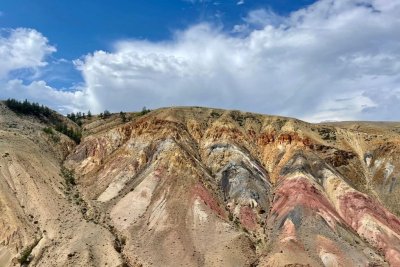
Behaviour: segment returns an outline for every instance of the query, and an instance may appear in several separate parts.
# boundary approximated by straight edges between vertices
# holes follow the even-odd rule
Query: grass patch
[[[52,142],[58,143],[60,141],[60,137],[55,133],[52,127],[45,127],[44,129],[43,127],[43,132],[44,132],[54,141]]]

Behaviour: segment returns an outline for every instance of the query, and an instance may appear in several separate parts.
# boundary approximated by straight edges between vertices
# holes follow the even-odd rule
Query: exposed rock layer
[[[33,266],[385,266],[400,266],[400,190],[398,185],[400,140],[398,131],[400,124],[391,123],[348,123],[310,124],[294,119],[204,108],[173,108],[156,110],[144,116],[130,114],[130,121],[123,123],[116,115],[106,120],[94,118],[83,123],[84,137],[80,145],[76,146],[66,137],[61,136],[57,142],[42,131],[43,125],[31,118],[18,116],[0,104],[0,266],[18,265],[18,258],[29,250],[28,262]],[[67,170],[75,172],[74,183],[65,178],[72,173]]]

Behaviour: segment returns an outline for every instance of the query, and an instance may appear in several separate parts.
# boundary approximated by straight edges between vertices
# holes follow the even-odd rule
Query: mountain
[[[295,119],[234,111],[194,107],[157,109],[148,113],[127,113],[125,118],[116,113],[104,119],[97,116],[83,119],[80,127],[65,117],[65,123],[83,132],[79,144],[60,132],[53,130],[51,122],[33,116],[16,113],[1,102],[0,110],[0,266],[168,266],[400,266],[400,186],[398,180],[400,172],[400,123],[378,122],[331,122],[312,124]]]

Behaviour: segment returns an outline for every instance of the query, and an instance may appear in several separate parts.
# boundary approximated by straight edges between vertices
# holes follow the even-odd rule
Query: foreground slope
[[[83,123],[84,139],[76,146],[64,136],[57,144],[40,130],[43,125],[19,117],[2,107],[1,133],[0,145],[3,156],[1,162],[0,222],[5,230],[0,233],[0,262],[6,265],[17,264],[16,259],[27,246],[34,244],[31,266],[280,266],[400,266],[400,237],[398,172],[399,168],[399,124],[354,123],[310,124],[295,119],[205,108],[173,108],[156,110],[146,115],[129,114],[130,120],[124,123],[117,114],[107,119],[93,118]],[[7,127],[10,118],[20,121],[16,125],[32,125],[30,130]],[[75,171],[75,183],[67,183],[70,172],[65,170]]]
[[[61,174],[62,159],[75,147],[75,143],[63,135],[56,133],[51,137],[43,131],[44,125],[34,118],[23,116],[18,116],[6,108],[3,103],[0,103],[0,266],[17,266],[26,264],[30,262],[32,266],[101,266],[120,266],[122,259],[113,247],[114,237],[106,228],[86,219],[79,206],[74,203],[72,193],[68,188],[65,178]],[[79,250],[79,254],[74,253]]]

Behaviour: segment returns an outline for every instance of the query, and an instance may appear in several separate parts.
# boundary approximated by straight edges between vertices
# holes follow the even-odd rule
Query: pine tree
[[[122,122],[126,122],[127,121],[126,114],[125,113],[121,111],[120,114],[120,115]]]
[[[107,110],[105,110],[103,114],[103,117],[106,118],[107,118],[111,116],[111,113]]]

